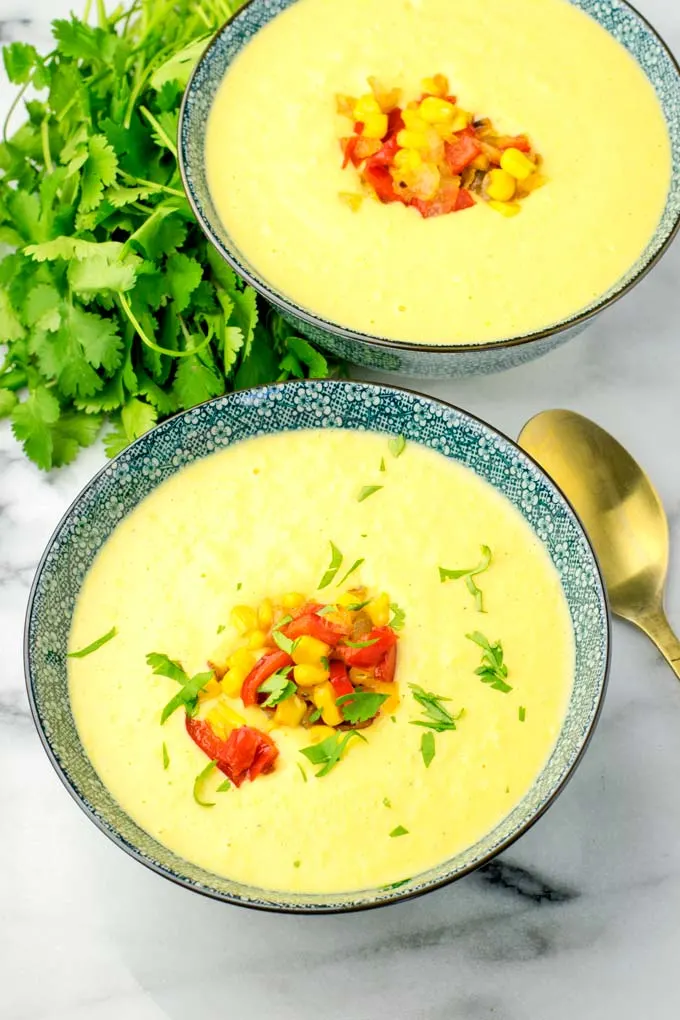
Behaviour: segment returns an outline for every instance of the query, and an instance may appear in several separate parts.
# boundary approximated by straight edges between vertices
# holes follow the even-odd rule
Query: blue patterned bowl
[[[436,400],[391,387],[340,381],[301,381],[243,391],[222,397],[174,417],[143,436],[100,471],[78,497],[57,528],[40,563],[30,597],[25,630],[25,671],[33,716],[47,754],[68,790],[95,824],[129,854],[163,876],[216,899],[258,908],[308,913],[342,911],[373,907],[431,890],[464,875],[507,847],[547,809],[578,763],[599,715],[609,666],[609,617],[603,584],[592,549],[571,507],[541,469],[509,439],[465,412]],[[245,886],[185,861],[140,828],[113,799],[88,760],[76,730],[68,698],[66,649],[75,602],[94,557],[120,521],[160,484],[187,464],[252,436],[310,428],[347,428],[405,435],[409,442],[422,444],[472,469],[513,503],[545,546],[560,575],[571,616],[576,648],[574,685],[564,723],[551,756],[524,799],[484,839],[434,868],[399,886],[329,895],[281,893]]]
[[[214,207],[208,187],[204,155],[206,125],[214,97],[230,64],[255,33],[296,0],[250,0],[215,36],[196,68],[185,93],[179,124],[179,161],[186,194],[198,221],[209,240],[234,269],[274,305],[300,333],[341,358],[369,368],[421,377],[456,377],[500,371],[534,359],[556,348],[582,332],[592,318],[630,290],[655,264],[673,239],[680,223],[680,69],[668,49],[647,21],[623,0],[570,0],[573,4],[588,13],[633,55],[654,87],[663,108],[672,145],[673,171],[672,180],[661,221],[642,255],[609,290],[575,315],[537,332],[492,343],[439,346],[394,341],[349,329],[300,307],[265,280],[232,242]]]

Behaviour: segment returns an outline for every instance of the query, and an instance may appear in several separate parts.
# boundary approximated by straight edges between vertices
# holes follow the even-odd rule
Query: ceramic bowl
[[[439,887],[480,866],[516,839],[542,814],[566,782],[581,757],[599,713],[607,678],[609,655],[609,618],[603,584],[594,555],[577,518],[561,493],[536,464],[509,439],[464,411],[430,398],[391,387],[340,381],[300,381],[243,391],[223,397],[176,416],[144,435],[100,471],[77,498],[55,531],[39,566],[30,597],[25,630],[25,668],[31,709],[46,752],[64,784],[92,821],[121,848],[156,872],[194,890],[222,900],[259,908],[309,913],[353,910],[381,905]],[[66,650],[75,602],[94,558],[117,524],[158,486],[186,465],[252,436],[311,428],[346,428],[400,434],[470,468],[511,501],[546,548],[560,576],[571,616],[576,650],[573,688],[564,722],[552,754],[524,799],[483,839],[443,863],[395,887],[363,889],[343,895],[293,894],[249,887],[212,873],[179,857],[139,827],[114,800],[95,772],[78,737],[68,698]]]
[[[641,256],[613,286],[589,306],[570,317],[540,331],[491,343],[438,346],[394,341],[342,327],[299,306],[268,282],[237,248],[215,210],[208,187],[204,154],[206,126],[214,96],[233,60],[255,33],[296,0],[250,0],[215,36],[196,68],[185,93],[179,124],[179,160],[186,193],[198,221],[210,241],[233,268],[274,305],[300,333],[343,359],[369,368],[421,377],[457,377],[472,374],[484,374],[506,369],[544,355],[582,332],[592,319],[633,287],[656,263],[676,233],[680,219],[680,69],[668,49],[647,21],[623,0],[570,0],[573,4],[589,14],[630,52],[651,82],[662,105],[672,145],[673,174],[664,212],[655,232]]]

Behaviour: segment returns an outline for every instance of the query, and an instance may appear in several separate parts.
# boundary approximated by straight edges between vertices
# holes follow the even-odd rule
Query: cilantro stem
[[[143,186],[151,190],[164,192],[180,198],[185,199],[184,193],[176,189],[124,173],[123,175],[127,181]]]
[[[146,107],[140,105],[139,111],[152,126],[165,146],[177,160],[178,155],[176,146],[159,122],[150,112]]]
[[[89,20],[91,10],[91,6],[92,0],[86,0],[85,6],[82,18],[83,22],[87,23]]]
[[[43,118],[41,125],[41,141],[45,166],[48,173],[52,173],[54,169],[54,165],[51,156],[49,140],[49,129],[48,118],[47,116]]]
[[[171,357],[179,358],[192,356],[198,353],[210,343],[211,336],[207,337],[203,342],[189,350],[181,351],[170,350],[157,344],[146,335],[141,325],[134,314],[130,305],[122,291],[117,291],[117,297],[124,312],[140,338],[145,345],[158,353]]]
[[[18,92],[10,106],[9,110],[3,124],[3,140],[6,145],[9,141],[8,136],[8,130],[10,121],[16,109],[24,95],[30,83],[30,79],[28,83],[27,81]]]
[[[103,0],[97,0],[97,10],[99,27],[103,29],[107,26],[107,16]]]

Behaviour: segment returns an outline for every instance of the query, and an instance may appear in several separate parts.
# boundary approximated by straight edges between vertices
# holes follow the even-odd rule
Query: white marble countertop
[[[23,618],[30,582],[44,545],[65,508],[105,459],[101,446],[88,450],[70,468],[45,476],[24,459],[6,423],[0,424],[0,1016],[5,1020],[191,1020],[206,1016],[253,1020],[519,1020],[673,1020],[680,1016],[680,988],[676,973],[680,948],[680,686],[644,636],[615,620],[612,676],[606,706],[595,738],[573,781],[544,818],[490,868],[424,898],[365,914],[316,918],[261,915],[203,899],[148,872],[102,837],[65,793],[41,748],[28,713],[21,658]],[[596,419],[620,438],[649,470],[669,512],[673,547],[668,612],[680,628],[680,292],[680,244],[676,243],[652,274],[581,337],[546,358],[502,375],[426,387],[516,435],[529,416],[546,407],[570,407]],[[68,11],[68,0],[0,0],[0,40],[19,38],[43,45],[49,41],[48,19]],[[680,54],[679,0],[638,0],[638,5]],[[7,103],[7,83],[0,78],[0,107]],[[631,181],[631,196],[645,182]]]

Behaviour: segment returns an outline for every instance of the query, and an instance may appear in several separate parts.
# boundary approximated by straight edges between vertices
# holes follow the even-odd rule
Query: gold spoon
[[[668,524],[662,503],[647,475],[625,449],[609,434],[593,422],[573,411],[551,410],[538,414],[523,427],[518,442],[546,471],[562,489],[580,517],[600,562],[613,612],[638,626],[650,637],[680,679],[680,642],[670,627],[664,609],[664,593],[669,551]]]

